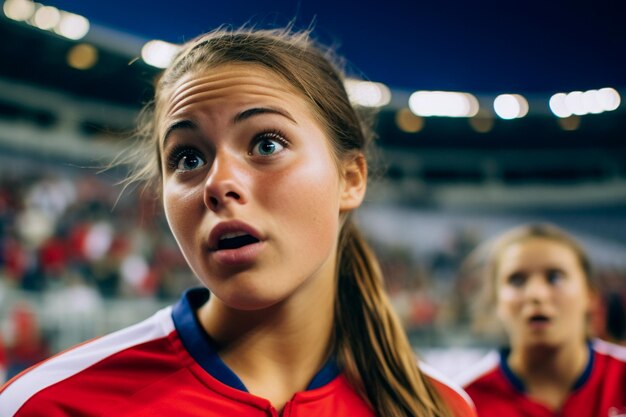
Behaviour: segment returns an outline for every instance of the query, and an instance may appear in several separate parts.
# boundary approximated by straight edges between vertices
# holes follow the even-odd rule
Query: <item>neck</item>
[[[585,342],[581,341],[580,343],[572,344],[568,344],[556,347],[550,346],[536,346],[512,349],[511,353],[508,360],[510,366],[518,375],[527,374],[538,377],[545,375],[552,376],[551,380],[556,376],[575,380],[583,371],[588,359],[588,349]]]
[[[247,311],[235,310],[223,304],[217,297],[213,297],[198,312],[202,325],[216,343],[220,357],[242,381],[250,393],[267,399],[278,409],[282,409],[284,405],[296,392],[304,390],[329,357],[333,331],[335,289],[334,285],[316,285],[312,288],[292,294],[288,299],[263,310]]]
[[[582,341],[578,343],[571,343],[556,347],[550,346],[538,346],[519,348],[513,348],[507,361],[510,367],[524,382],[528,395],[538,400],[553,409],[558,409],[569,394],[574,384],[583,372],[589,359],[589,353],[586,344]]]

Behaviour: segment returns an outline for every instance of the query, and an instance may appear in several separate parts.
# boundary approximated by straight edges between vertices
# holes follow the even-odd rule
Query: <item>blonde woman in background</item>
[[[475,403],[479,417],[613,417],[626,415],[626,348],[589,337],[587,324],[594,294],[589,259],[583,247],[566,232],[550,224],[530,224],[510,230],[476,251],[470,264],[482,263],[483,269],[472,269],[482,272],[484,296],[480,301],[485,313],[497,316],[508,337],[507,345],[498,352],[492,352],[473,368],[457,378]]]

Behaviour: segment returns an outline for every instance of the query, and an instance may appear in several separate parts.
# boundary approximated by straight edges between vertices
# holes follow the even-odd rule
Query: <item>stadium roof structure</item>
[[[461,92],[478,106],[470,117],[442,117],[422,115],[409,105],[416,91],[388,86],[388,100],[372,110],[376,112],[377,141],[382,147],[386,182],[394,186],[384,186],[377,191],[395,201],[410,205],[439,204],[475,206],[522,207],[542,204],[569,205],[573,202],[594,206],[626,206],[626,106],[618,100],[626,95],[622,85],[580,86],[592,90],[572,91],[580,99],[587,91],[596,92],[607,86],[618,96],[617,105],[606,111],[579,112],[568,117],[557,117],[549,101],[557,90],[523,93],[527,112],[523,117],[501,118],[494,109],[494,101],[499,94],[487,91]],[[107,149],[118,139],[131,133],[138,109],[151,98],[153,81],[161,69],[148,65],[142,55],[142,49],[150,39],[94,23],[81,40],[70,39],[54,31],[34,27],[33,18],[18,22],[0,13],[0,121],[4,133],[0,133],[0,149],[21,153],[31,152],[74,156],[78,160],[96,152],[102,155],[113,155]],[[24,133],[23,122],[46,130],[45,135],[52,137],[43,142],[32,133]]]
[[[149,98],[152,92],[151,79],[158,74],[159,70],[136,58],[142,44],[140,39],[114,31],[107,31],[103,28],[82,41],[94,45],[97,49],[97,63],[87,69],[78,69],[68,65],[68,54],[79,42],[68,39],[49,31],[42,30],[22,22],[16,22],[4,17],[0,17],[0,54],[3,62],[0,66],[0,76],[47,89],[56,90],[73,96],[100,100],[123,106],[136,107]]]
[[[493,0],[430,2],[407,1],[384,3],[372,0],[242,0],[218,3],[195,0],[174,3],[163,0],[106,1],[42,0],[41,3],[84,16],[95,26],[112,28],[121,33],[133,34],[140,38],[180,43],[206,31],[224,24],[235,27],[245,24],[263,27],[279,27],[292,22],[297,29],[312,27],[314,36],[324,43],[332,45],[369,79],[384,83],[395,89],[485,92],[548,93],[605,87],[626,88],[626,63],[622,58],[626,34],[620,2],[612,0],[583,1],[555,0],[550,1],[530,0],[520,3]]]

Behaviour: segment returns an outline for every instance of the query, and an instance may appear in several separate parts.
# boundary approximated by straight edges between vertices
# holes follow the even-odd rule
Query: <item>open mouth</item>
[[[529,323],[534,324],[540,324],[547,323],[551,320],[546,316],[542,315],[534,315],[529,318]]]
[[[227,233],[220,237],[217,244],[217,249],[220,250],[237,249],[251,244],[258,243],[260,240],[251,235],[244,232],[235,232],[233,233]]]

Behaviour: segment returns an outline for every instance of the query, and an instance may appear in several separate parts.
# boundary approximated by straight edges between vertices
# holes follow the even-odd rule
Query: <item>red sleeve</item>
[[[477,417],[475,407],[465,392],[459,392],[457,388],[454,388],[434,378],[429,378],[430,382],[436,387],[441,396],[448,405],[455,417]]]
[[[0,368],[2,368],[5,366],[6,362],[6,357],[5,355],[3,343],[1,337],[0,340]]]
[[[445,376],[440,372],[423,362],[419,362],[419,369],[436,389],[447,404],[455,417],[477,417],[477,413],[474,404],[468,394],[458,385]]]

